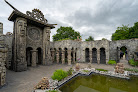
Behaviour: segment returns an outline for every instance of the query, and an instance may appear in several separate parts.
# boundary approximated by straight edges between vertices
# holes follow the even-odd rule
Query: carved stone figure
[[[33,12],[27,11],[26,13],[27,15],[42,22],[47,23],[48,22],[46,18],[45,20],[43,13],[38,9],[34,9],[34,10],[31,11]]]

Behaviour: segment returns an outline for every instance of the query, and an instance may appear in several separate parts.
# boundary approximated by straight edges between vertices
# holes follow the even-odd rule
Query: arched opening
[[[102,64],[106,64],[106,57],[105,48],[100,48],[100,63]]]
[[[89,48],[86,48],[85,51],[85,62],[89,62]]]
[[[128,55],[127,48],[124,46],[123,45],[120,49],[120,59],[124,59],[128,60]]]
[[[67,48],[63,49],[65,50],[65,63],[68,63],[68,57],[67,59],[68,53],[67,52]]]
[[[73,54],[74,52],[74,48],[72,48],[71,51],[71,62],[73,62],[73,58],[74,58]]]
[[[75,56],[75,61],[77,61],[77,49],[76,47]]]
[[[42,55],[42,50],[39,46],[39,48],[37,48],[37,52],[38,50],[37,55],[37,64],[42,64],[42,57],[43,53]]]
[[[62,59],[61,61],[62,57],[62,50],[63,49],[59,48],[59,63],[62,63]]]
[[[31,66],[32,64],[32,55],[31,50],[33,50],[32,47],[28,47],[27,49],[26,47],[26,56],[27,66]]]
[[[54,63],[56,63],[56,48],[54,48]]]
[[[97,50],[98,49],[94,48],[92,50],[92,63],[97,63]]]

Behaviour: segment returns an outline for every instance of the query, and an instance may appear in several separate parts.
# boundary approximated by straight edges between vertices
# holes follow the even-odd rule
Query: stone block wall
[[[118,61],[118,59],[120,56],[120,48],[124,46],[127,48],[128,58],[128,60],[134,57],[134,53],[138,48],[138,39],[130,39],[126,40],[122,40],[114,41],[110,41],[109,47],[110,53],[109,55],[110,59],[110,60],[114,60]]]
[[[7,54],[7,48],[4,47],[4,44],[0,43],[0,86],[3,86],[6,82],[5,83],[6,75],[6,67],[5,66]]]
[[[55,49],[54,48],[57,50],[62,49],[60,50],[65,50],[63,49],[67,48],[67,50],[73,50],[71,51],[76,52],[76,61],[81,62],[86,62],[85,56],[86,52],[85,54],[85,49],[88,48],[90,52],[89,55],[90,53],[89,58],[90,62],[92,62],[92,49],[95,48],[96,48],[99,53],[100,51],[100,49],[103,48],[105,49],[106,59],[106,64],[109,60],[109,42],[108,40],[104,40],[88,41],[82,41],[68,40],[65,40],[61,41],[51,42],[50,45],[51,49]],[[100,53],[96,54],[99,56],[98,59],[100,64]],[[57,56],[59,56],[58,54],[60,53],[56,52],[58,53]],[[68,54],[70,54],[69,52]]]

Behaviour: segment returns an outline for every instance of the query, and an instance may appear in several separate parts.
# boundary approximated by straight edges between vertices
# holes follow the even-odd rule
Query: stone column
[[[58,64],[59,62],[59,50],[57,50],[56,53],[56,58]]]
[[[54,56],[55,50],[51,50],[52,60],[52,64],[54,61]]]
[[[92,50],[89,50],[89,58],[91,64],[92,62]]]
[[[97,49],[97,63],[100,64],[100,51],[101,50]]]
[[[32,66],[36,66],[37,58],[36,54],[37,56],[37,50],[31,50],[32,54]]]
[[[108,64],[109,58],[109,51],[107,50],[105,50],[106,56],[106,64]]]
[[[68,52],[68,65],[71,65],[71,50],[66,51]]]
[[[0,46],[0,75],[1,73],[0,78],[0,86],[1,86],[5,85],[6,81],[6,69],[5,64],[7,56],[7,51],[9,51],[5,48],[1,48]]]
[[[75,50],[71,51],[73,52],[73,63],[75,63]]]
[[[65,51],[63,49],[62,54],[62,64],[65,64]]]

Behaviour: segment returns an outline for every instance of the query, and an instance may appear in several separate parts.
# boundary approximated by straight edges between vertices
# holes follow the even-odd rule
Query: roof
[[[51,24],[45,23],[36,19],[32,18],[32,17],[25,14],[19,11],[14,10],[11,14],[8,19],[9,21],[13,21],[16,20],[17,17],[21,17],[27,19],[27,22],[35,25],[41,27],[50,27],[51,29],[56,27],[53,26],[57,24]]]

